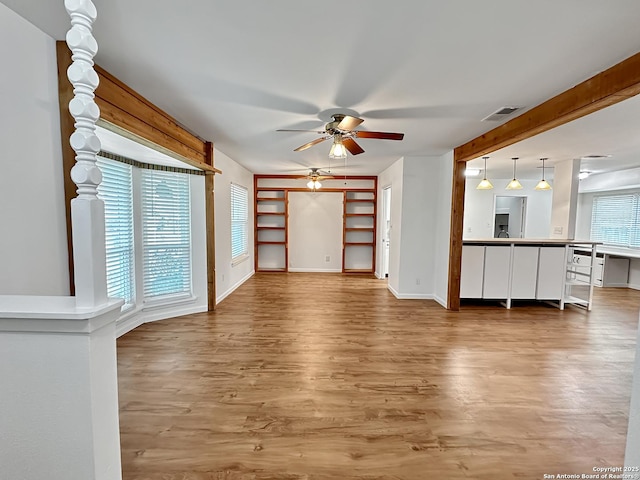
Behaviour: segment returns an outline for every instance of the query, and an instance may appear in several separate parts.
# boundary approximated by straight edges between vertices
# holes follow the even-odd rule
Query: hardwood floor
[[[119,387],[124,480],[411,479],[543,479],[545,474],[592,474],[595,466],[622,466],[625,447],[640,292],[626,289],[597,289],[593,312],[573,308],[563,311],[540,304],[516,305],[511,311],[495,306],[463,306],[460,313],[448,312],[432,301],[394,299],[381,280],[351,276],[297,273],[293,274],[257,274],[218,306],[216,313],[192,315],[145,325],[118,339]]]

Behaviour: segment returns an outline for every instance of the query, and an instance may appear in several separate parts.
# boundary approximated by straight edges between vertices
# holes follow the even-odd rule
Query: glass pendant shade
[[[514,178],[514,179],[510,181],[506,188],[506,189],[511,190],[518,190],[523,188],[522,184],[520,183],[518,179]]]
[[[517,157],[512,158],[513,162],[513,178],[506,187],[507,190],[519,190],[523,188],[522,184],[519,181],[516,176],[516,163],[518,159]]]
[[[320,189],[322,185],[318,180],[310,180],[307,184],[307,186],[308,188],[313,190]]]
[[[546,181],[545,176],[545,162],[548,158],[541,158],[542,164],[542,178],[540,182],[536,185],[535,190],[539,190],[543,191],[552,189],[551,185]]]
[[[487,178],[487,170],[486,166],[487,160],[490,157],[483,157],[484,161],[484,176],[480,183],[477,185],[476,189],[481,190],[488,190],[493,189],[493,185],[491,183]]]
[[[544,179],[543,179],[536,185],[535,189],[538,190],[551,190],[552,188],[550,184]]]
[[[334,141],[330,150],[329,155],[330,158],[341,159],[347,159],[347,152],[345,147],[342,142],[342,137],[339,133],[334,136]]]

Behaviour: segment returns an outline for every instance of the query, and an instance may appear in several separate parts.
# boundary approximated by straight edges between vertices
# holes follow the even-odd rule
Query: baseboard
[[[129,332],[142,325],[144,322],[141,317],[140,312],[136,312],[136,313],[116,323],[116,339],[123,335]]]
[[[343,271],[340,269],[320,269],[298,268],[293,268],[289,267],[288,271],[294,273],[340,273]]]
[[[206,312],[207,310],[207,305],[197,301],[197,297],[194,301],[182,304],[174,305],[169,304],[162,307],[155,307],[145,310],[144,307],[132,313],[125,314],[123,318],[116,323],[116,336],[117,338],[131,331],[145,323],[168,319],[188,314]]]
[[[255,274],[255,269],[248,273],[248,274],[233,285],[225,292],[217,296],[216,300],[216,304],[219,304],[221,302]]]
[[[624,285],[628,288],[636,290],[640,290],[640,285],[632,284],[626,284],[628,285]]]
[[[406,294],[397,292],[394,288],[389,285],[388,284],[388,288],[394,296],[398,299],[418,299],[431,300],[435,300],[435,296],[432,294],[426,294],[412,293]]]
[[[447,301],[436,294],[433,299],[439,304],[446,309],[447,309]]]

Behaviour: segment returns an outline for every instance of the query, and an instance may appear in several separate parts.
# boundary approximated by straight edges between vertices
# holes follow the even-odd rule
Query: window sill
[[[234,259],[232,259],[231,264],[232,268],[233,267],[249,259],[249,255],[248,254],[244,254],[244,255],[239,256]]]
[[[146,311],[159,309],[171,306],[175,306],[182,305],[195,302],[198,298],[190,294],[179,294],[181,295],[168,296],[156,299],[149,300],[145,300],[143,303],[142,310]]]

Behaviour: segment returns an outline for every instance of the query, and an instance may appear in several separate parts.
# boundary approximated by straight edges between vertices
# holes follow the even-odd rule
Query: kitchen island
[[[462,299],[482,299],[503,301],[507,309],[511,307],[514,300],[535,300],[552,302],[562,309],[568,304],[580,305],[590,311],[593,296],[594,272],[597,242],[568,240],[543,239],[495,238],[491,239],[463,240],[463,246],[460,295]],[[574,262],[574,251],[586,251],[592,252],[590,264]]]

